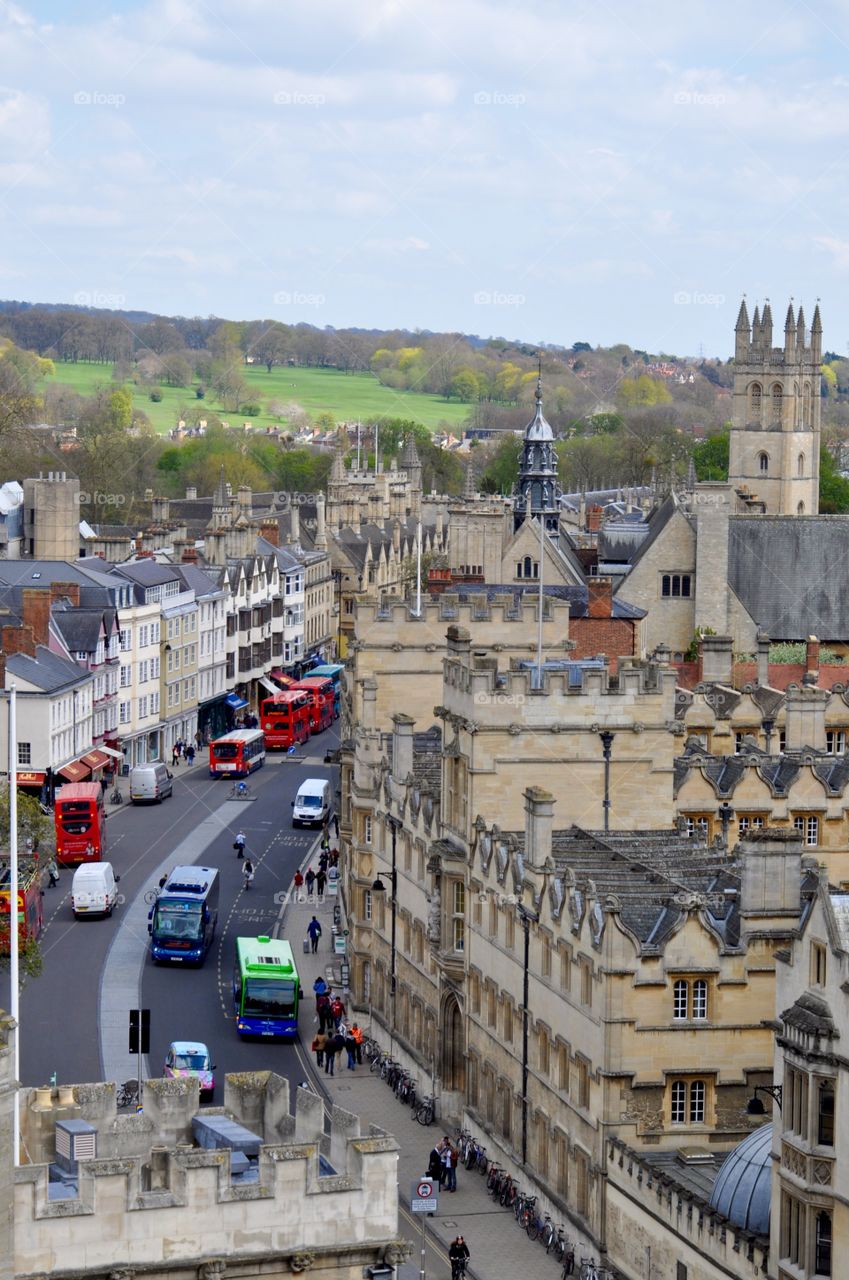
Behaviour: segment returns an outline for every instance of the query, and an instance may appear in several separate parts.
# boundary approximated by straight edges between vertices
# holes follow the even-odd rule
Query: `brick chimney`
[[[198,552],[196,546],[187,546],[183,548],[181,559],[181,563],[197,563],[198,559]]]
[[[818,639],[815,635],[811,635],[807,638],[805,660],[806,676],[813,678],[807,681],[814,684],[817,683],[819,673],[820,659],[820,643]]]
[[[0,689],[5,689],[5,672],[6,658],[4,654],[0,653]]]
[[[77,583],[65,582],[53,582],[50,586],[50,597],[52,603],[62,598],[66,598],[70,600],[73,606],[79,607],[80,603],[80,585]]]
[[[592,506],[587,510],[586,523],[587,532],[598,532],[601,526],[603,513],[601,507],[597,506]]]
[[[48,644],[50,615],[52,600],[52,594],[49,589],[41,588],[24,588],[22,592],[22,612],[24,625],[31,628],[35,643],[45,646]]]
[[[440,594],[452,585],[452,574],[450,569],[444,568],[431,567],[428,572],[427,579],[427,591],[431,594]]]
[[[587,578],[588,596],[588,618],[610,618],[612,614],[612,592],[613,586],[612,579],[604,577],[591,577]]]
[[[279,522],[275,519],[263,520],[260,529],[261,536],[267,541],[275,546],[279,546]]]
[[[31,657],[35,657],[35,641],[31,626],[20,626],[4,625],[0,634],[0,643],[4,654],[9,655],[16,653],[23,653]]]

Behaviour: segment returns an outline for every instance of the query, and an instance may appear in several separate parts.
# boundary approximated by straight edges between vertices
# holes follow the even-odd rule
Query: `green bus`
[[[236,957],[233,978],[233,992],[236,1027],[239,1035],[281,1038],[297,1037],[300,984],[290,942],[262,935],[255,938],[237,937],[236,942]]]

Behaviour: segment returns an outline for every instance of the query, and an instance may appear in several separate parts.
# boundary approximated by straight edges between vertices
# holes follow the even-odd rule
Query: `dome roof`
[[[761,1126],[749,1135],[727,1156],[716,1178],[710,1200],[711,1207],[727,1218],[732,1224],[761,1236],[769,1236],[770,1220],[772,1150],[772,1123]]]
[[[534,417],[525,429],[525,441],[554,441],[554,434],[552,428],[543,415],[541,387],[538,382],[536,393],[536,405]]]

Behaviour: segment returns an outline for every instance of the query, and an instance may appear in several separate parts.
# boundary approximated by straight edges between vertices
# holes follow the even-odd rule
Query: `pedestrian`
[[[363,1035],[362,1029],[355,1022],[351,1028],[351,1033],[356,1043],[356,1059],[358,1065],[362,1065],[363,1059],[362,1055]]]
[[[442,1166],[442,1159],[441,1144],[436,1144],[431,1150],[428,1161],[427,1170],[427,1176],[441,1184]]]
[[[339,836],[339,822],[338,815],[334,813],[332,821],[333,821],[334,833],[336,839],[338,840]]]
[[[168,876],[167,872],[161,876],[161,877],[158,883],[158,890],[161,892],[164,888],[167,882]]]
[[[316,878],[315,873],[310,866],[306,874],[305,879],[308,896],[312,897],[314,884]]]
[[[236,852],[239,859],[243,858],[246,844],[246,838],[243,832],[240,830],[236,835],[233,847]]]
[[[93,861],[95,857],[95,849],[93,844],[90,840],[86,845],[85,854],[85,861]]]
[[[316,889],[319,899],[323,898],[327,879],[327,875],[326,872],[320,869],[316,877]]]
[[[109,785],[107,776],[103,775],[100,780],[100,785],[102,794],[104,797]]]
[[[356,1055],[357,1049],[357,1042],[353,1033],[353,1029],[349,1029],[344,1039],[344,1045],[347,1052],[347,1070],[355,1070],[357,1063]]]
[[[319,941],[322,934],[322,928],[320,923],[314,914],[308,926],[307,932],[311,942],[312,954],[317,954]]]
[[[466,1267],[470,1257],[470,1252],[462,1235],[458,1235],[449,1247],[448,1254],[452,1269],[452,1280],[457,1280],[465,1275]]]
[[[334,869],[338,867],[339,857],[339,853],[338,849],[334,848],[330,854],[330,867]]]
[[[323,828],[321,840],[321,848],[323,852],[329,851],[329,832],[328,825],[326,822]]]
[[[316,1002],[318,1001],[318,997],[326,994],[328,989],[325,979],[318,975],[313,984],[313,990],[316,997]]]
[[[331,1000],[331,1010],[334,1026],[338,1029],[346,1013],[346,1008],[341,998],[337,995]]]
[[[55,857],[52,857],[45,867],[49,878],[49,887],[55,887],[59,882],[59,876],[58,865]]]
[[[329,1032],[333,1030],[333,1020],[331,1006],[331,998],[328,992],[326,991],[318,995],[316,1001],[316,1006],[319,1019],[319,1024],[320,1030]]]
[[[301,890],[304,883],[304,878],[299,868],[295,873],[293,880],[294,888],[297,900],[300,900]]]
[[[311,1047],[316,1056],[316,1063],[318,1070],[324,1066],[324,1058],[327,1041],[327,1036],[321,1029],[315,1036]]]
[[[449,1138],[444,1136],[441,1146],[441,1184],[447,1192],[451,1190],[450,1183],[451,1159],[451,1144]]]
[[[176,767],[179,762],[179,751],[176,742],[172,747],[172,767]]]
[[[195,734],[195,739],[197,750],[199,753],[203,746],[203,740],[204,742],[203,734],[199,728]]]
[[[246,859],[243,865],[242,872],[244,880],[244,886],[245,890],[250,889],[255,874],[253,865],[251,859]]]
[[[446,1137],[444,1145],[443,1163],[444,1169],[444,1183],[445,1187],[448,1192],[456,1192],[456,1173],[459,1156],[459,1149]]]
[[[326,873],[328,864],[328,856],[326,852],[321,852],[319,859],[319,871]]]
[[[176,745],[177,752],[180,757],[183,755],[184,745],[182,738],[178,738]]]
[[[195,755],[195,749],[193,745],[189,744],[186,748],[186,760],[189,767],[193,766]]]

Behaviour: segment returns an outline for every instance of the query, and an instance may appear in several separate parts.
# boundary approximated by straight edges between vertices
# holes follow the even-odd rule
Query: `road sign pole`
[[[421,1257],[420,1280],[426,1280],[426,1242],[425,1223],[426,1215],[421,1213]]]

